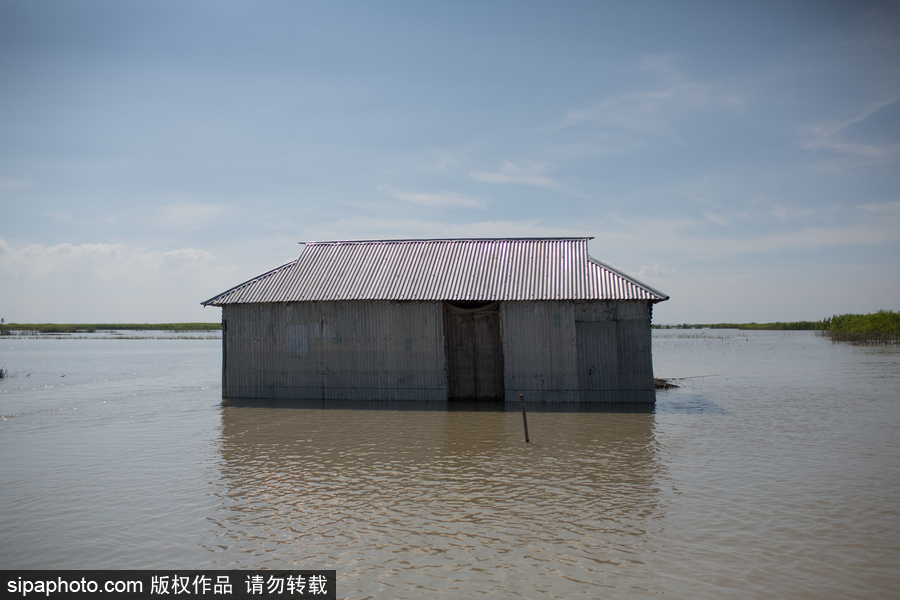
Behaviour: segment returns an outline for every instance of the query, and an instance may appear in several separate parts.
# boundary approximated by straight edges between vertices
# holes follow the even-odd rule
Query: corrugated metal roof
[[[237,286],[201,304],[215,306],[242,303],[349,300],[440,300],[463,301],[566,300],[648,300],[654,302],[666,300],[667,296],[588,255],[588,238],[505,238],[501,239],[451,239],[307,242],[299,258]]]

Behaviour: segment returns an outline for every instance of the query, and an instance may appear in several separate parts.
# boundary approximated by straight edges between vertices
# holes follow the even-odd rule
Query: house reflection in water
[[[293,564],[337,568],[342,595],[355,588],[352,597],[373,593],[371,577],[388,574],[404,586],[474,584],[473,578],[510,592],[510,581],[499,582],[527,569],[574,581],[595,581],[598,570],[632,570],[641,578],[644,566],[632,563],[635,553],[649,541],[658,518],[661,469],[655,453],[654,413],[546,412],[529,414],[532,444],[524,445],[520,413],[510,412],[296,409],[267,405],[224,405],[220,452],[223,490],[228,499],[218,520],[223,532],[216,545],[251,553],[250,563],[273,567]]]

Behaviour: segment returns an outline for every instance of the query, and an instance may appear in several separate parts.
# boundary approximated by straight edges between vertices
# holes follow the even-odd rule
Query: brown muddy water
[[[12,376],[0,382],[0,569],[164,569],[317,568],[338,570],[338,598],[900,598],[900,347],[863,347],[834,344],[806,332],[654,331],[654,370],[659,377],[714,376],[687,380],[684,388],[658,393],[654,412],[529,412],[530,444],[525,445],[519,411],[326,410],[222,404],[219,389],[221,341],[189,339],[0,339],[0,363]]]

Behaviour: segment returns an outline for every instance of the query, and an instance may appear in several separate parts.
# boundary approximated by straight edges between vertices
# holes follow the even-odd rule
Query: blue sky
[[[298,256],[302,240],[480,237],[594,236],[590,253],[672,296],[654,310],[655,323],[797,320],[900,307],[900,2],[192,2],[0,1],[0,316],[8,322],[155,322],[220,320],[220,309],[199,307],[201,301]]]

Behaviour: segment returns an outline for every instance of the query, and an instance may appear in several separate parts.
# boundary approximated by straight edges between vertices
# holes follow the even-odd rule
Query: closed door
[[[446,303],[445,308],[445,331],[447,347],[449,398],[454,399],[479,400],[502,400],[504,395],[503,376],[503,358],[501,337],[499,303],[478,305],[473,303]]]

